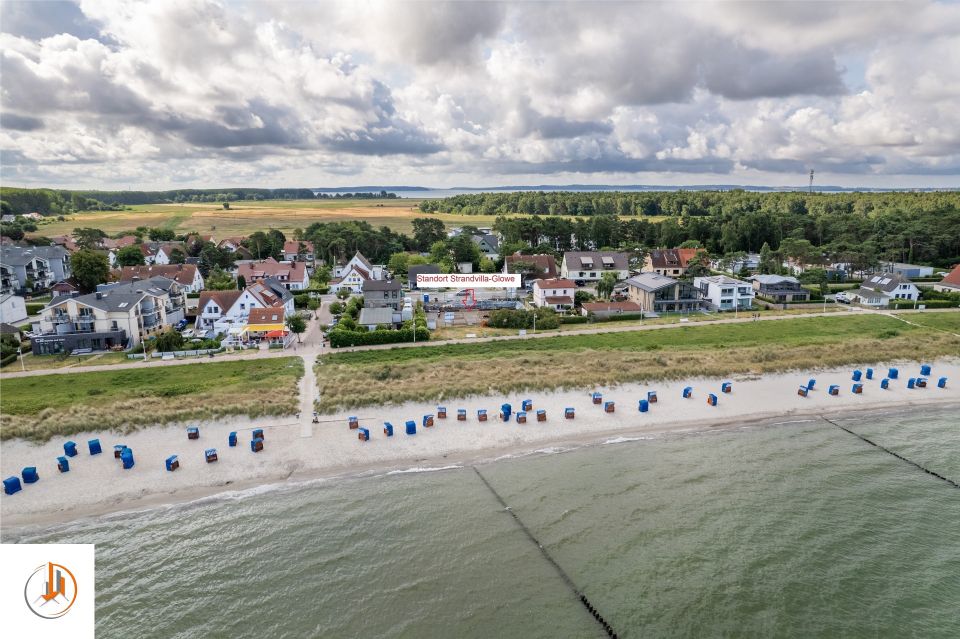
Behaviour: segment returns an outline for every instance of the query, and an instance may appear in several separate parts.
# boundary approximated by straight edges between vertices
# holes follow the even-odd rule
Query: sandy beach
[[[613,388],[583,389],[502,397],[476,397],[445,402],[449,417],[435,420],[433,428],[422,428],[422,415],[436,413],[436,404],[407,403],[401,406],[369,407],[322,417],[321,424],[310,424],[307,414],[296,419],[236,419],[199,422],[200,440],[187,440],[186,424],[159,426],[124,435],[107,432],[79,434],[68,439],[77,442],[79,454],[70,459],[70,472],[58,473],[55,459],[63,453],[64,438],[38,445],[18,440],[2,442],[1,477],[19,476],[23,466],[36,466],[41,480],[12,495],[0,495],[0,524],[5,530],[68,521],[111,512],[152,507],[265,484],[416,468],[439,468],[531,452],[546,447],[565,447],[618,438],[736,427],[749,423],[780,421],[802,417],[937,403],[960,403],[960,360],[936,360],[926,389],[907,389],[907,378],[919,375],[919,363],[903,362],[874,367],[874,380],[863,380],[863,394],[853,394],[850,368],[723,379],[692,379],[681,382],[625,385]],[[501,403],[511,403],[515,412],[525,398],[548,413],[547,422],[538,422],[531,412],[525,425],[498,419]],[[135,467],[125,471],[113,454],[113,445],[122,443],[134,449]],[[348,415],[358,415],[361,426],[371,429],[371,440],[363,443],[347,424]],[[253,454],[249,445],[252,428],[265,429],[265,449]],[[617,405],[613,414],[592,403],[590,394],[595,390]],[[900,375],[885,391],[879,387],[889,365],[899,367]],[[645,413],[638,412],[638,400],[657,390],[658,401]],[[805,398],[797,395],[798,386],[816,377],[816,388]],[[95,456],[88,455],[87,439],[99,438],[104,452]],[[176,472],[165,471],[164,460],[175,453],[181,464]],[[216,447],[220,461],[206,464],[203,451]],[[417,421],[417,435],[405,435],[404,422]],[[382,430],[385,420],[395,425],[395,435],[388,439]],[[229,431],[238,431],[238,446],[231,448],[227,443]],[[477,421],[477,409],[487,409],[490,419],[484,423]],[[564,407],[576,408],[575,420],[563,419]],[[467,409],[468,421],[456,421],[458,408]],[[707,405],[708,392],[718,395],[718,406]],[[693,386],[693,398],[682,399],[682,388]],[[733,382],[730,394],[719,392],[723,381]],[[841,394],[830,397],[827,388],[838,383]],[[936,388],[938,378],[948,377],[946,389]]]

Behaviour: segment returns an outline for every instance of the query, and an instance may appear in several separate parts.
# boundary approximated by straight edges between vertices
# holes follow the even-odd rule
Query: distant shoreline
[[[347,412],[325,417],[309,437],[301,437],[301,425],[269,420],[234,419],[200,423],[201,440],[188,442],[183,425],[154,427],[124,435],[105,433],[74,435],[81,453],[71,460],[71,472],[60,475],[55,467],[65,437],[38,446],[21,440],[3,442],[2,477],[17,475],[23,466],[37,465],[41,480],[14,495],[0,497],[3,532],[125,511],[164,506],[262,486],[381,473],[398,470],[484,463],[506,456],[526,455],[545,448],[581,447],[619,438],[648,437],[767,425],[825,414],[836,415],[907,408],[960,404],[960,361],[936,361],[929,388],[906,390],[906,377],[917,374],[915,363],[900,364],[901,376],[886,392],[879,389],[879,376],[866,382],[863,395],[851,394],[850,368],[750,377],[733,377],[733,394],[719,393],[720,378],[656,384],[629,384],[602,391],[607,399],[616,401],[616,412],[610,415],[592,404],[586,389],[530,394],[534,407],[548,410],[548,422],[539,424],[531,413],[526,424],[503,423],[496,417],[501,403],[508,400],[517,409],[521,398],[476,397],[448,402],[448,418],[425,430],[420,424],[422,414],[435,412],[435,404],[410,403],[399,406],[379,406],[355,411],[362,425],[371,430],[371,442],[362,443],[346,423]],[[115,442],[132,447],[137,465],[125,472],[111,454]],[[266,428],[265,451],[254,454],[249,449],[250,428]],[[637,400],[656,388],[658,400],[647,413],[638,413]],[[797,386],[811,376],[818,378],[816,390],[806,398],[797,397]],[[98,435],[105,453],[91,458],[87,453],[86,441]],[[173,474],[164,470],[163,461],[170,454],[178,454],[182,467]],[[203,449],[218,448],[219,462],[205,464]],[[383,436],[382,421],[391,421],[396,429],[393,439]],[[417,436],[403,434],[406,419],[417,421]],[[576,407],[576,420],[565,420],[561,413],[566,406]],[[227,447],[227,433],[238,431],[238,447]],[[694,387],[693,399],[681,399],[681,389],[688,384]],[[838,397],[828,396],[826,387],[834,382],[842,388]],[[718,395],[719,405],[711,408],[705,400],[708,391]],[[490,421],[478,423],[476,409],[487,408]],[[468,409],[468,421],[457,422],[456,409]],[[938,376],[949,377],[947,389],[935,388]]]

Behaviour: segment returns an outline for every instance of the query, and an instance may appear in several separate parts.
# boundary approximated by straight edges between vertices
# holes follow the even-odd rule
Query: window
[[[240,307],[242,311],[246,309],[246,307],[245,303],[241,303]]]

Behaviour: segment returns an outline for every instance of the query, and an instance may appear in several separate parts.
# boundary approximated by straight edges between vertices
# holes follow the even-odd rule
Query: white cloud
[[[42,13],[18,3],[2,3],[2,169],[5,182],[108,187],[235,184],[302,185],[401,182],[437,185],[563,181],[625,183],[732,182],[798,183],[809,167],[836,184],[954,184],[960,166],[960,6],[933,2],[901,3],[563,3],[360,2],[235,4],[213,0],[138,1],[85,0],[46,4]],[[843,60],[863,60],[862,79],[847,87]]]

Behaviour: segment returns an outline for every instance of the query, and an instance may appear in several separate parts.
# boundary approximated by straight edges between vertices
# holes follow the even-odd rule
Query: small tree
[[[305,332],[307,327],[306,320],[298,314],[294,314],[287,317],[285,322],[288,329],[297,336],[298,344],[301,340],[301,334]]]
[[[155,349],[161,352],[168,352],[181,350],[184,343],[183,336],[178,332],[172,328],[166,331],[157,337],[153,342]]]
[[[222,206],[224,210],[229,210],[230,208],[230,203],[228,202],[224,202],[223,201]]]
[[[230,274],[216,266],[209,273],[205,280],[204,286],[208,290],[235,290],[236,284]]]
[[[343,304],[339,302],[333,302],[329,304],[329,309],[332,315],[336,316],[342,314],[344,310]]]
[[[115,258],[115,264],[117,267],[143,265],[145,263],[143,254],[139,245],[131,245],[122,248],[117,251]]]
[[[596,289],[598,297],[603,298],[609,298],[612,293],[617,281],[615,273],[608,272],[603,274],[602,278],[596,285]]]
[[[89,293],[94,291],[97,285],[107,281],[109,273],[109,264],[106,255],[86,249],[82,249],[74,253],[70,258],[72,275],[82,293]]]
[[[339,299],[344,300],[350,297],[351,293],[349,289],[345,288],[341,288],[337,291],[336,295]]]
[[[245,277],[242,275],[238,275],[237,280],[237,286],[238,290],[245,290],[246,286],[246,284]]]
[[[186,260],[186,255],[183,250],[179,248],[175,248],[170,252],[169,260],[171,264],[184,264]]]

